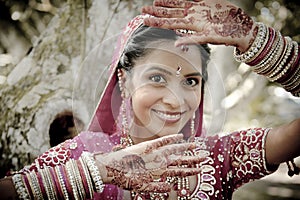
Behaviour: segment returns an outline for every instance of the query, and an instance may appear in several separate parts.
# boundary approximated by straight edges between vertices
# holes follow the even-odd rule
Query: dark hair
[[[128,41],[123,53],[118,64],[118,68],[122,68],[126,70],[126,71],[130,71],[133,67],[135,65],[135,61],[139,58],[151,52],[151,48],[147,48],[147,45],[153,42],[161,40],[177,40],[180,36],[173,30],[157,28],[145,26],[143,25],[136,30]],[[200,45],[195,45],[198,47],[201,54],[202,66],[202,75],[204,80],[207,80],[207,65],[209,60],[210,52],[210,48],[205,44]]]

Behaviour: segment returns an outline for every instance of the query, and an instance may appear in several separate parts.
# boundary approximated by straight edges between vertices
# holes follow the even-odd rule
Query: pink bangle
[[[70,195],[70,199],[75,199],[75,196],[74,198],[73,193],[71,185],[67,177],[67,176],[64,166],[59,166],[60,171],[62,175],[62,180],[64,181],[67,191],[68,195]]]
[[[63,195],[62,190],[60,186],[59,178],[57,177],[55,171],[54,172],[55,168],[55,167],[53,168],[49,168],[50,174],[51,179],[52,177],[54,187],[55,187],[56,192],[57,190],[57,194],[59,199],[63,199]]]
[[[85,168],[82,162],[82,160],[80,157],[78,161],[77,159],[77,163],[80,174],[82,178],[84,188],[86,192],[88,200],[89,199],[93,199],[93,192],[94,194],[92,182],[89,175],[87,170],[89,169]]]

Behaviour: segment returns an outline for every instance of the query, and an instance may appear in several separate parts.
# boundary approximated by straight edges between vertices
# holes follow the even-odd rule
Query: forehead
[[[170,67],[176,69],[177,69],[178,65],[179,65],[184,69],[182,70],[195,71],[201,71],[202,65],[201,55],[200,50],[197,46],[193,45],[188,45],[188,51],[183,51],[181,47],[182,46],[176,47],[174,45],[174,41],[161,41],[159,42],[154,42],[147,46],[147,52],[144,56],[137,60],[136,64],[138,65],[149,64],[159,64],[162,66]]]

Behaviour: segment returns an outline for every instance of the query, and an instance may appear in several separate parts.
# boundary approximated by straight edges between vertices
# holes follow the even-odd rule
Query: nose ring
[[[178,65],[176,73],[177,78],[179,75],[180,77],[180,75],[182,68],[182,67]]]

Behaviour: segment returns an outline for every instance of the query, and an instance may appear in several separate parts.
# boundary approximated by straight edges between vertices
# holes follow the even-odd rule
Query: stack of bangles
[[[267,77],[270,81],[279,83],[289,92],[295,96],[300,97],[300,68],[299,64],[300,57],[298,54],[299,48],[298,43],[294,41],[289,37],[284,37],[277,31],[261,23],[257,23],[258,27],[257,35],[254,41],[249,49],[245,53],[240,53],[236,47],[234,53],[234,58],[239,62],[243,62],[251,66],[254,72]]]
[[[16,191],[20,199],[35,199],[39,200],[48,199],[93,199],[94,195],[94,192],[103,192],[104,186],[101,176],[95,161],[92,154],[84,151],[80,158],[77,160],[70,159],[65,165],[60,165],[53,167],[46,167],[37,171],[24,174],[19,174],[13,175],[12,179],[15,186]]]

